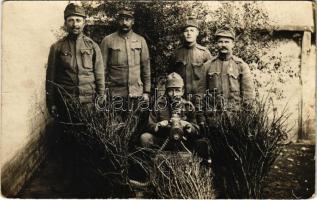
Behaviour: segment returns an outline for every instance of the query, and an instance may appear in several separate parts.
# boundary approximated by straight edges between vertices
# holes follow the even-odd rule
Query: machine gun
[[[195,110],[194,105],[190,102],[177,102],[173,108],[172,109],[172,116],[167,127],[169,128],[169,135],[161,147],[158,152],[159,153],[164,150],[168,145],[168,144],[172,144],[172,147],[175,147],[169,150],[170,151],[180,151],[184,150],[188,153],[192,154],[190,150],[186,147],[184,143],[187,139],[185,133],[186,135],[186,131],[189,127],[187,123],[187,125],[182,124],[181,113],[182,105],[187,106],[193,111]]]

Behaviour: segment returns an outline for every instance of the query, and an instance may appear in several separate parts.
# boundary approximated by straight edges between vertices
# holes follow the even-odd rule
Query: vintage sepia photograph
[[[154,0],[149,1],[129,0],[71,1],[16,1],[2,1],[1,56],[1,157],[1,194],[3,198],[40,199],[218,199],[302,199],[315,198],[316,90],[316,1],[174,1]]]

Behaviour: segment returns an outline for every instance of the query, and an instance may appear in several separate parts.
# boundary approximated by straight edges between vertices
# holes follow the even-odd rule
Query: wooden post
[[[307,114],[305,110],[305,105],[304,105],[307,101],[304,94],[305,87],[305,82],[304,80],[308,77],[304,77],[309,75],[305,73],[309,67],[309,56],[311,49],[311,32],[307,31],[303,31],[302,42],[301,58],[300,69],[300,78],[301,92],[299,104],[299,109],[298,130],[298,139],[301,140],[305,140],[309,139],[308,133],[305,129],[305,123],[304,125],[307,115]]]

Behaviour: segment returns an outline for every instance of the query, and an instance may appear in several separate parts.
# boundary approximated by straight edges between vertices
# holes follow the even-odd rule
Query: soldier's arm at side
[[[51,107],[55,105],[55,101],[54,98],[55,94],[54,93],[56,85],[53,84],[55,84],[56,58],[56,48],[54,44],[53,44],[50,49],[48,60],[46,76],[46,103],[49,110],[51,113]]]
[[[104,67],[103,60],[102,56],[101,51],[98,45],[94,43],[95,60],[94,67],[94,72],[96,88],[96,93],[97,91],[98,95],[104,95],[105,89],[105,77],[104,73],[105,73]]]
[[[105,83],[105,87],[109,87],[108,69],[108,65],[109,61],[108,62],[109,56],[109,41],[107,37],[105,37],[102,41],[100,45],[101,54],[103,59],[104,71]]]
[[[141,73],[142,77],[141,78],[143,82],[143,89],[144,93],[150,93],[151,87],[151,78],[150,63],[150,59],[149,50],[146,42],[144,38],[142,38],[141,43],[142,47],[141,56]]]
[[[243,102],[248,103],[253,100],[255,96],[254,85],[253,77],[250,70],[249,66],[245,63],[243,63],[242,66],[241,75],[242,73],[241,82],[241,93]]]

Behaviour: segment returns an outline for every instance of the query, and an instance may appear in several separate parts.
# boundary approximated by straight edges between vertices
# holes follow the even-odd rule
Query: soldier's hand
[[[161,127],[167,127],[169,123],[168,120],[164,120],[159,122],[158,122],[155,127],[154,131],[157,132],[158,132],[160,126]]]
[[[51,113],[52,117],[57,118],[59,117],[57,110],[57,108],[54,104],[52,107],[51,105],[50,111],[50,115]]]
[[[156,124],[160,127],[164,127],[168,126],[169,123],[168,120],[164,120],[159,122]]]
[[[192,125],[188,124],[184,127],[187,133],[192,133]]]
[[[144,101],[150,102],[149,101],[149,94],[147,93],[143,93],[142,97]]]
[[[182,127],[187,127],[185,126],[192,125],[188,122],[183,120],[180,120],[180,122]]]
[[[182,126],[185,130],[187,133],[192,133],[193,132],[193,128],[192,124],[186,121],[182,120],[180,122]]]

